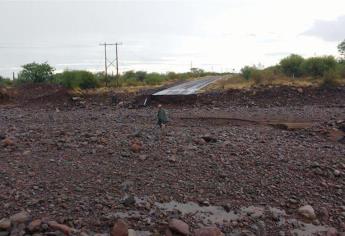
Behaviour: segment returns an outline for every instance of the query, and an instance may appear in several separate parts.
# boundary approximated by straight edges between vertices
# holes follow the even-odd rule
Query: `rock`
[[[5,231],[0,231],[0,236],[8,236],[9,234],[9,232]]]
[[[173,163],[177,161],[177,157],[174,155],[168,157],[168,161]]]
[[[29,213],[28,213],[24,211],[11,216],[10,219],[12,223],[16,224],[25,223],[29,221],[31,217],[30,217]]]
[[[200,206],[210,206],[210,202],[207,200],[201,200],[198,202]]]
[[[338,170],[334,170],[334,174],[336,177],[340,176],[341,172]]]
[[[180,220],[176,219],[171,219],[169,222],[169,229],[170,229],[174,232],[179,233],[183,235],[189,235],[190,233],[188,224]]]
[[[132,189],[134,184],[134,182],[129,180],[124,181],[121,185],[121,189],[126,192]]]
[[[132,229],[128,229],[128,236],[136,236],[136,231]]]
[[[33,221],[27,226],[29,227],[27,227],[30,232],[39,231],[40,227],[42,223],[43,222],[39,219]]]
[[[7,218],[4,218],[0,220],[0,230],[8,230],[11,226],[11,220]]]
[[[136,202],[135,198],[133,197],[135,196],[130,195],[132,196],[128,196],[124,198],[121,202],[124,206],[129,207],[134,206]]]
[[[263,221],[259,221],[257,224],[258,230],[256,235],[261,236],[266,236],[266,226],[264,222]]]
[[[72,97],[71,100],[74,101],[81,101],[82,100],[81,97]]]
[[[298,209],[298,213],[308,219],[312,220],[316,218],[315,212],[311,205],[306,205],[304,206],[303,206]]]
[[[326,234],[326,236],[337,236],[338,235],[338,231],[334,228],[333,227],[329,228]]]
[[[31,154],[31,151],[29,150],[27,150],[23,152],[23,156],[27,156]]]
[[[143,148],[143,144],[138,140],[134,140],[131,144],[130,148],[132,152],[137,153],[141,152],[142,148]]]
[[[340,225],[341,230],[344,231],[345,231],[345,222],[341,222]]]
[[[320,214],[322,221],[327,222],[329,218],[329,213],[327,209],[328,208],[322,207],[320,211]]]
[[[141,161],[145,161],[148,157],[147,155],[140,155],[139,158]]]
[[[69,226],[57,223],[56,221],[49,221],[48,224],[48,226],[52,229],[60,231],[66,235],[71,235],[71,234],[73,230]]]
[[[14,146],[14,141],[13,140],[9,138],[6,138],[1,141],[3,142],[1,142],[4,147],[10,146]]]
[[[165,235],[166,236],[173,236],[173,234],[169,228],[167,230],[166,228]]]
[[[298,88],[297,90],[299,93],[303,93],[303,89],[302,88]]]
[[[201,139],[196,139],[194,142],[199,145],[203,145],[207,143],[204,139],[200,138]]]
[[[205,136],[201,138],[203,139],[203,140],[208,143],[216,143],[217,141],[217,139],[213,137],[209,136]]]
[[[224,234],[216,227],[204,227],[206,228],[202,228],[195,230],[194,235],[197,236],[223,236]]]
[[[128,236],[129,234],[128,230],[128,226],[126,222],[120,219],[120,220],[117,221],[112,228],[111,233],[110,235],[113,236]]]
[[[13,236],[24,236],[25,234],[25,224],[23,223],[19,223],[21,224],[15,224],[13,228],[12,227],[10,235]]]
[[[289,201],[289,203],[293,204],[297,204],[298,202],[298,201],[292,198],[290,198]]]
[[[223,208],[228,214],[231,210],[231,206],[229,204],[225,204],[221,206],[223,207]]]

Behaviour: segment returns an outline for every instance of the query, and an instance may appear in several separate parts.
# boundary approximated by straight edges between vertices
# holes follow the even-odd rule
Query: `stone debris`
[[[298,213],[307,219],[312,220],[316,219],[316,215],[314,210],[312,206],[308,205],[304,205],[306,206],[303,206],[298,209]]]

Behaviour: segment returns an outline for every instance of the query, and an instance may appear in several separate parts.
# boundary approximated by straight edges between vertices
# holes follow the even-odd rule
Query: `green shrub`
[[[62,85],[67,88],[76,89],[76,88],[85,89],[97,88],[100,84],[100,82],[97,77],[93,74],[87,71],[64,71],[63,73],[57,74],[55,76],[55,82]]]
[[[147,74],[147,72],[143,71],[138,71],[136,72],[135,73],[135,79],[142,82],[145,80],[146,80]]]
[[[125,80],[130,79],[134,79],[135,81],[136,77],[136,73],[133,71],[128,71],[124,73],[121,77],[121,79]]]
[[[186,80],[192,77],[191,73],[179,73],[169,72],[166,76],[166,80]]]
[[[280,61],[280,66],[283,73],[288,76],[295,77],[295,76],[298,77],[302,75],[302,65],[304,61],[304,58],[298,55],[292,54],[291,55],[285,58]]]
[[[196,78],[200,77],[205,76],[207,75],[203,69],[197,68],[191,68],[191,76],[195,78]]]
[[[144,85],[144,82],[139,81],[134,77],[131,78],[123,79],[124,78],[120,79],[120,86],[140,86]]]
[[[241,69],[241,75],[242,75],[244,79],[248,80],[252,78],[253,72],[254,74],[257,73],[258,69],[254,66],[253,67],[247,66],[245,66],[245,67]]]
[[[340,77],[337,71],[335,70],[330,70],[326,72],[323,77],[322,80],[321,86],[324,87],[336,87],[340,85],[338,80]]]
[[[167,78],[165,79],[170,80],[177,80],[183,78],[180,76],[181,75],[174,72],[168,72],[166,76]]]
[[[22,66],[23,70],[18,74],[18,78],[17,82],[21,83],[26,82],[39,83],[48,82],[52,80],[53,78],[53,73],[55,69],[48,64],[46,63],[39,64],[34,62],[33,63],[27,64]]]
[[[341,78],[345,79],[345,61],[339,61],[336,66],[336,71],[340,78]]]
[[[335,70],[337,63],[337,62],[333,56],[327,56],[323,57],[314,57],[306,59],[302,64],[302,70],[304,75],[308,76],[319,77],[323,77],[328,71]]]
[[[258,84],[263,84],[264,79],[264,75],[263,71],[257,70],[253,70],[251,73],[251,78],[254,82],[255,84],[260,85]]]
[[[1,76],[0,77],[0,86],[11,86],[13,83],[13,81],[7,78],[5,78]]]
[[[145,83],[149,85],[158,85],[165,81],[165,76],[157,73],[151,73],[147,75],[145,79]]]

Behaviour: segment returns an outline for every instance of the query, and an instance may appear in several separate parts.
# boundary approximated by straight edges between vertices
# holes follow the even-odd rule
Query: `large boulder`
[[[29,227],[27,227],[30,232],[40,231],[39,230],[42,223],[43,222],[39,219],[33,221],[27,226]]]
[[[307,205],[300,207],[298,210],[298,212],[299,214],[307,219],[311,220],[316,219],[316,215],[314,210],[312,206],[308,205]]]
[[[8,230],[11,226],[11,220],[7,218],[4,218],[0,220],[0,230]]]
[[[30,221],[31,218],[28,212],[27,212],[24,211],[20,212],[16,214],[11,216],[10,219],[13,224],[18,224],[25,223],[29,221]]]
[[[126,222],[120,219],[120,220],[117,221],[112,228],[111,232],[111,236],[128,236],[128,226]]]
[[[177,219],[171,219],[169,222],[169,229],[173,231],[174,232],[184,235],[188,235],[190,234],[189,225],[182,221]]]
[[[59,231],[65,234],[66,235],[71,235],[73,233],[73,229],[66,225],[60,224],[55,221],[49,221],[48,224],[48,226],[52,229]]]

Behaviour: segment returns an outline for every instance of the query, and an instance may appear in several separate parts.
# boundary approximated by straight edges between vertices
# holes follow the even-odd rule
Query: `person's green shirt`
[[[157,118],[158,116],[158,123],[159,125],[167,123],[168,120],[167,117],[166,111],[162,108],[161,107],[158,111]]]

